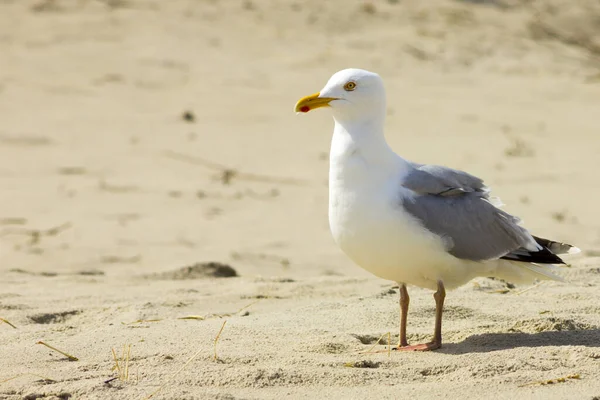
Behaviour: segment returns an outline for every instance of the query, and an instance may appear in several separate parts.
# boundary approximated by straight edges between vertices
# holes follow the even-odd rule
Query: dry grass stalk
[[[235,314],[239,314],[243,311],[247,309],[255,304],[256,304],[262,300],[263,299],[259,299],[255,301],[254,301],[249,304],[245,306],[244,306],[238,310],[237,310]],[[268,299],[268,296],[267,297]]]
[[[120,367],[118,358],[114,349],[115,348],[111,348],[112,353],[114,362],[115,362],[115,367],[114,365],[113,369],[116,369],[119,376],[120,378],[121,374],[121,369]]]
[[[10,326],[15,329],[16,329],[18,328],[7,320],[3,318],[0,318],[0,322],[2,322],[9,325]]]
[[[500,289],[496,289],[488,291],[486,291],[486,293],[497,294],[505,294],[510,292],[511,291],[510,289],[502,288]]]
[[[194,315],[179,317],[176,319],[185,320],[205,320],[211,318],[222,318],[229,317],[240,314],[243,311],[257,303],[263,299],[258,299],[244,306],[233,313],[210,314],[202,316],[200,315]]]
[[[225,320],[222,325],[221,328],[218,333],[214,340],[214,356],[213,360],[216,361],[218,360],[217,349],[217,347],[218,341],[223,330],[227,322],[227,320]]]
[[[207,317],[196,315],[190,315],[192,316],[179,317],[176,319],[187,320],[205,320],[206,318]]]
[[[380,343],[384,336],[388,335],[388,345],[389,343],[389,338],[391,337],[391,333],[389,332],[382,334],[378,340],[366,351],[362,352],[359,352],[359,354],[367,354],[376,353],[380,351],[374,352],[371,351]]]
[[[128,345],[127,351],[127,355],[125,361],[125,379],[128,380],[129,378],[129,364],[131,352],[131,345]]]
[[[76,357],[69,354],[50,345],[42,341],[39,341],[35,344],[40,344],[45,346],[65,356],[70,361],[78,361],[80,360]]]
[[[546,281],[541,281],[536,284],[520,291],[515,293],[515,295],[520,295],[528,291],[536,288],[542,285]]]
[[[153,397],[158,393],[168,384],[188,365],[203,351],[200,348],[196,353],[191,356],[182,367],[181,367],[164,383],[157,389],[152,393],[143,400],[151,399]],[[215,339],[215,355],[216,353],[216,344],[219,337],[227,321],[224,322],[220,330]]]
[[[124,325],[133,325],[137,324],[153,322],[158,322],[163,320],[161,319],[140,319],[135,321],[126,323],[127,322],[120,322]]]
[[[118,357],[114,348],[111,349],[115,365],[112,370],[116,370],[118,375],[115,379],[118,379],[124,382],[129,381],[129,371],[131,351],[131,345],[124,345],[121,357],[119,362],[119,357]]]
[[[538,385],[549,385],[559,383],[563,383],[569,380],[577,380],[581,379],[580,375],[578,374],[573,374],[567,376],[548,380],[536,381],[524,384],[519,386],[520,387],[524,387]]]
[[[32,373],[22,373],[20,374],[4,380],[0,380],[0,384],[2,384],[15,379],[19,378],[23,376],[34,376],[42,379],[47,383],[51,383],[56,382],[56,380],[40,375]]]

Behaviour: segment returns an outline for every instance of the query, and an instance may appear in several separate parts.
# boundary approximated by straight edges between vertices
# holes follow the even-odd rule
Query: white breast
[[[456,259],[447,253],[442,240],[422,227],[417,220],[405,212],[401,205],[403,197],[412,195],[407,189],[403,189],[401,185],[402,179],[408,168],[407,162],[392,152],[388,158],[383,158],[374,163],[365,156],[362,148],[334,135],[330,163],[329,190],[329,221],[332,234],[339,247],[359,266],[384,279],[413,284],[423,287],[435,288],[437,280],[444,278],[445,272],[454,265]]]

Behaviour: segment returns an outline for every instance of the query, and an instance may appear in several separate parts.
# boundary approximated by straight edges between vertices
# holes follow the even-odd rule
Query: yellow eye
[[[356,83],[351,81],[348,81],[344,86],[344,90],[349,91],[353,91],[356,87]]]

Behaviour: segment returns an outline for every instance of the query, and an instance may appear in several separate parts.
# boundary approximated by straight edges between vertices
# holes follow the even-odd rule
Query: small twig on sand
[[[218,163],[208,160],[172,151],[165,151],[164,156],[172,159],[196,165],[202,166],[209,169],[214,170],[219,172],[219,178],[223,184],[228,185],[235,178],[243,180],[267,183],[294,185],[303,185],[307,183],[306,181],[298,179],[292,178],[276,177],[250,173],[245,173]]]
[[[45,346],[65,356],[70,361],[78,361],[80,360],[76,357],[69,354],[50,345],[42,341],[39,341],[35,344],[40,344]]]

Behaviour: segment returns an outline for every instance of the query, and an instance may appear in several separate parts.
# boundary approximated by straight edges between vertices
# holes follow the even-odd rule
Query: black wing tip
[[[519,249],[524,251],[517,253],[510,253],[500,258],[512,261],[524,262],[542,264],[566,264],[560,257],[550,252],[548,249],[544,248],[544,249],[537,252],[530,252],[524,249]]]
[[[568,252],[573,246],[563,243],[553,241],[539,237],[533,236],[535,240],[542,248],[541,250],[533,252],[524,248],[520,248],[500,258],[503,259],[514,261],[542,264],[560,264],[567,265],[554,251],[560,251],[560,254]]]

